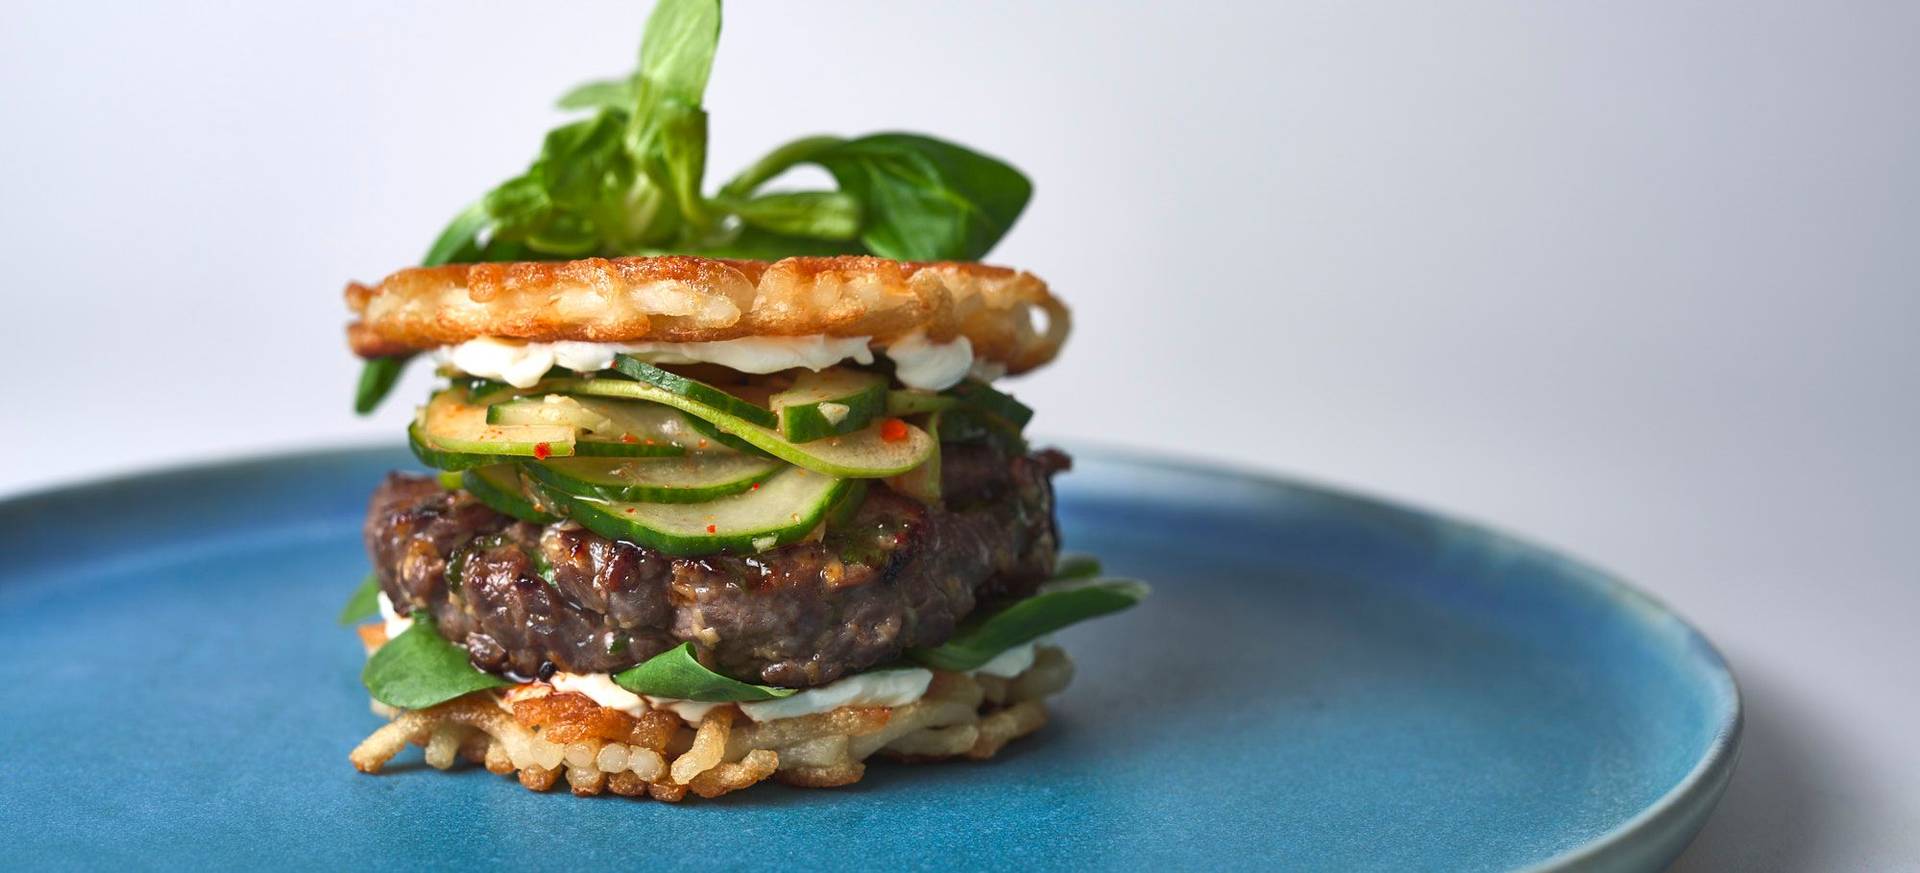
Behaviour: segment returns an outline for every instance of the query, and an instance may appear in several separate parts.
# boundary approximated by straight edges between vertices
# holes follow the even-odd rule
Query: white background
[[[1037,180],[1036,200],[994,259],[1035,270],[1077,306],[1079,333],[1060,364],[1017,386],[1049,434],[1289,473],[1453,510],[1583,554],[1636,580],[1697,622],[1734,662],[1751,705],[1746,748],[1729,795],[1681,869],[1869,869],[1920,865],[1920,746],[1915,745],[1920,479],[1920,169],[1920,6],[1899,3],[1099,4],[741,3],[731,7],[710,98],[714,176],[722,177],[790,135],[899,128],[932,132],[1008,157]],[[346,413],[355,366],[342,347],[340,286],[412,262],[453,211],[524,165],[558,115],[542,108],[572,83],[629,69],[645,4],[372,3],[88,4],[9,2],[0,38],[0,255],[4,253],[5,491],[161,463],[341,443],[394,442],[423,375],[371,421]]]

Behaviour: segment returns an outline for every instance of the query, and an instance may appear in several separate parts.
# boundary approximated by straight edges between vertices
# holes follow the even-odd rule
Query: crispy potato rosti
[[[748,721],[732,705],[715,708],[694,724],[658,709],[637,717],[601,707],[578,693],[553,693],[538,685],[474,693],[425,710],[405,711],[364,740],[348,757],[361,772],[376,773],[409,744],[423,747],[428,765],[446,770],[461,756],[499,775],[514,775],[530,790],[548,791],[564,781],[574,795],[612,794],[679,802],[690,792],[709,799],[771,779],[802,787],[835,787],[861,781],[866,759],[876,754],[906,762],[991,758],[1009,741],[1036,731],[1047,722],[1043,698],[1062,690],[1072,677],[1072,663],[1058,647],[1042,646],[1032,666],[1011,681],[938,670],[921,700],[895,707],[844,707],[823,713],[759,722]]]
[[[1053,359],[1070,330],[1070,313],[1039,278],[1025,272],[974,263],[909,263],[864,256],[796,257],[770,263],[681,256],[661,256],[546,262],[492,263],[402,269],[374,286],[349,284],[345,297],[357,320],[348,326],[349,346],[362,357],[392,356],[487,337],[536,341],[637,342],[704,342],[755,336],[868,336],[878,346],[917,331],[940,343],[966,335],[978,358],[1005,365],[1010,373],[1026,372]]]

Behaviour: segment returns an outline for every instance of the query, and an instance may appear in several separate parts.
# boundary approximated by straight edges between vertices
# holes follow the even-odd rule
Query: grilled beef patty
[[[811,687],[896,658],[907,647],[939,645],[982,602],[1028,595],[1051,571],[1058,547],[1049,477],[1071,463],[1064,454],[1051,450],[1009,458],[984,445],[943,444],[943,508],[932,508],[874,482],[853,518],[819,541],[793,544],[758,554],[673,557],[629,542],[607,539],[568,521],[542,526],[500,515],[461,490],[446,490],[430,477],[392,473],[374,493],[363,533],[383,590],[401,613],[427,610],[444,636],[466,647],[476,668],[526,679],[556,669],[575,673],[616,672],[689,640],[709,668],[745,681],[793,687]]]

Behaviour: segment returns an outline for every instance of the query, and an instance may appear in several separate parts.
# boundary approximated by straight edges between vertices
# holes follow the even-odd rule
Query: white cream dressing
[[[615,355],[625,353],[656,364],[712,363],[745,373],[763,374],[798,368],[819,371],[848,360],[867,365],[874,361],[870,337],[840,337],[811,335],[792,337],[751,337],[709,342],[676,343],[664,342],[605,343],[564,341],[552,342],[525,342],[485,337],[438,349],[436,357],[467,375],[497,380],[522,388],[536,384],[554,365],[584,373],[611,368]],[[1005,366],[974,358],[970,341],[962,335],[947,343],[932,343],[919,331],[892,341],[883,351],[894,362],[898,379],[908,387],[942,391],[970,375],[989,378],[1004,374]]]
[[[918,667],[872,671],[848,677],[780,699],[735,704],[752,721],[768,721],[828,712],[843,707],[899,707],[921,700],[933,677],[932,671]],[[616,684],[608,673],[578,674],[557,672],[547,681],[556,691],[580,693],[602,706],[637,716],[651,709],[671,711],[692,724],[699,722],[709,711],[726,703],[696,701],[636,694]],[[1047,641],[1035,640],[1007,650],[969,673],[1012,679],[1032,668],[1038,647]]]
[[[896,378],[906,386],[927,390],[942,390],[956,384],[969,375],[975,362],[970,340],[962,334],[945,343],[933,343],[922,332],[917,331],[894,340],[884,351],[894,361]]]
[[[388,596],[382,590],[377,596],[378,609],[383,621],[383,627],[386,637],[390,640],[397,637],[412,626],[413,620],[409,617],[398,614]]]
[[[739,703],[738,707],[752,721],[765,721],[828,712],[844,706],[902,706],[921,699],[932,677],[931,671],[919,668],[869,672],[848,677],[777,700]],[[728,704],[639,695],[620,687],[607,673],[577,674],[557,672],[547,681],[556,691],[581,693],[602,706],[637,716],[652,708],[671,711],[690,722],[697,722],[713,709]]]
[[[1007,649],[970,673],[974,675],[984,675],[1010,679],[1018,676],[1031,668],[1036,658],[1037,647],[1042,644],[1043,640],[1036,640]]]
[[[820,687],[809,689],[782,699],[738,704],[743,713],[756,722],[828,712],[845,706],[888,707],[902,706],[920,700],[932,679],[932,672],[923,668],[905,668],[867,672],[844,678]]]

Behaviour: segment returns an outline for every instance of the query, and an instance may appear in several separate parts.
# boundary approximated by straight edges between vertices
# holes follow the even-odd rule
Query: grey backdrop
[[[724,175],[790,134],[899,128],[935,132],[1009,157],[1038,180],[1035,203],[994,259],[1036,270],[1076,305],[1080,330],[1062,363],[1017,386],[1050,434],[1306,476],[1476,516],[1589,557],[1638,581],[1700,624],[1736,664],[1751,706],[1747,747],[1729,796],[1681,869],[1865,869],[1920,865],[1920,751],[1914,736],[1920,411],[1919,321],[1920,5],[1910,3],[1100,4],[736,3],[711,89],[713,170]],[[629,68],[645,4],[373,3],[95,4],[14,1],[0,30],[0,237],[8,318],[0,354],[8,435],[0,491],[182,459],[397,438],[407,401],[360,421],[345,412],[354,365],[342,349],[340,285],[410,262],[457,207],[523,165],[557,115],[542,108],[569,84]]]

